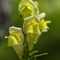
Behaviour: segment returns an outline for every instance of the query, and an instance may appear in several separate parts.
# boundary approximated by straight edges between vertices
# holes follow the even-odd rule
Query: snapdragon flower
[[[41,33],[42,32],[47,32],[49,28],[47,24],[51,23],[51,21],[46,21],[43,19],[40,20],[40,25],[39,25]]]
[[[44,19],[46,15],[44,12],[38,15],[39,24],[39,27],[41,32],[47,32],[49,28],[47,24],[51,23],[51,21],[45,21],[45,19]]]
[[[23,52],[23,48],[24,36],[23,36],[21,28],[15,27],[13,26],[9,28],[9,31],[10,35],[8,37],[8,46],[12,46],[17,54],[18,54],[19,58],[22,59]]]
[[[24,18],[28,17],[32,15],[38,15],[39,14],[39,10],[36,3],[35,5],[34,2],[31,0],[22,0],[19,4],[19,11],[20,13],[23,17]]]
[[[27,34],[27,39],[29,50],[32,50],[33,46],[33,44],[35,44],[37,42],[38,38],[39,37],[41,33],[39,29],[39,22],[36,16],[34,15],[35,16],[31,16],[29,17],[24,19],[23,28],[24,33]]]

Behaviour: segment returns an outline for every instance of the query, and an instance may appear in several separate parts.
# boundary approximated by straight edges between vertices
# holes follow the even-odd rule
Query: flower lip
[[[39,20],[45,17],[46,15],[44,12],[38,15],[38,20]]]
[[[14,31],[18,33],[22,31],[21,28],[17,28],[13,26],[9,28],[9,33],[15,32]]]
[[[35,19],[37,19],[37,16],[35,15],[28,17],[23,20],[27,20],[27,21],[34,19],[38,22],[39,21]],[[29,19],[29,20],[28,20],[28,19]]]

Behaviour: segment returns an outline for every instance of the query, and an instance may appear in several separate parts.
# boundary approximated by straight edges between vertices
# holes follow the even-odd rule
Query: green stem
[[[29,58],[29,51],[27,41],[26,42],[26,60],[30,59]]]
[[[24,51],[23,60],[29,60],[29,51],[28,47],[27,38],[24,43]]]

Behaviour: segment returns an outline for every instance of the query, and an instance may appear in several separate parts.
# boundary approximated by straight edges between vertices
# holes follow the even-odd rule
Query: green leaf
[[[41,53],[43,54],[35,55],[31,56],[29,60],[36,60],[36,56],[37,57],[45,55],[48,55],[48,53]]]
[[[29,56],[31,56],[39,51],[36,50],[31,52],[30,51]]]
[[[35,55],[35,57],[43,56],[44,55],[48,55],[48,53],[41,53],[43,54]]]

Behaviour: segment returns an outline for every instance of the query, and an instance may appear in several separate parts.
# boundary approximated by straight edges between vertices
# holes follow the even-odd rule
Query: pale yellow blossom
[[[49,28],[47,24],[48,24],[52,21],[46,21],[43,19],[40,20],[40,25],[39,25],[41,33],[42,32],[47,32]]]
[[[41,34],[40,30],[39,29],[39,22],[36,16],[34,15],[35,16],[31,16],[29,17],[24,19],[23,28],[24,33],[27,34],[27,38],[29,49],[31,49],[34,43],[35,44],[36,43],[38,39]]]
[[[21,28],[15,27],[13,26],[9,28],[9,31],[10,35],[8,37],[8,46],[12,46],[17,54],[18,54],[19,58],[22,59],[23,52],[23,48],[24,36],[23,36]]]
[[[28,17],[32,15],[38,15],[39,14],[39,10],[37,6],[37,4],[36,6],[32,0],[22,0],[21,2],[20,0],[19,7],[19,11],[20,13],[23,17],[24,18]]]
[[[44,19],[46,15],[45,13],[41,13],[38,17],[39,23],[39,27],[41,32],[47,32],[49,28],[47,24],[51,23],[51,21],[45,21],[45,19]]]

